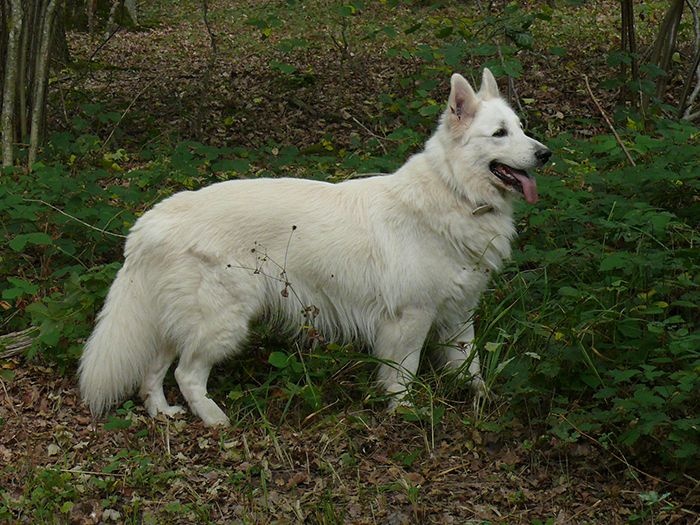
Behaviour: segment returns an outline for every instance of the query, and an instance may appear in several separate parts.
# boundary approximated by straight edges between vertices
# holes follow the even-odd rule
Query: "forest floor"
[[[150,419],[141,406],[132,409],[130,427],[93,420],[78,396],[75,379],[48,367],[20,364],[12,381],[3,383],[0,398],[0,415],[5,421],[0,439],[0,458],[7,467],[2,469],[0,481],[13,498],[28,497],[35,506],[30,513],[13,516],[18,522],[123,523],[370,523],[393,524],[420,523],[450,524],[487,523],[567,524],[580,523],[698,523],[690,488],[669,483],[626,463],[624,458],[592,441],[572,445],[535,437],[526,424],[514,421],[510,426],[481,431],[472,421],[471,405],[453,407],[439,423],[408,421],[399,415],[389,416],[377,407],[366,409],[335,404],[296,423],[287,418],[276,421],[239,422],[230,429],[210,430],[189,414],[177,420]],[[49,510],[57,500],[63,515]]]
[[[15,357],[1,362],[13,379],[0,375],[0,483],[11,499],[0,503],[12,511],[9,522],[136,523],[473,523],[700,523],[698,492],[690,478],[670,481],[658,473],[639,470],[614,449],[592,438],[571,445],[546,436],[526,421],[492,424],[474,418],[471,401],[453,402],[441,418],[413,418],[403,414],[389,415],[377,404],[337,402],[317,411],[292,418],[282,410],[247,416],[228,429],[208,429],[189,414],[174,420],[149,418],[137,401],[106,420],[94,420],[79,399],[74,371],[60,373],[56,366]],[[136,31],[120,30],[101,47],[101,38],[77,32],[69,37],[72,57],[87,67],[67,83],[64,97],[55,98],[53,118],[68,127],[74,106],[94,101],[121,114],[117,138],[128,151],[141,144],[192,138],[216,145],[257,148],[270,142],[312,147],[332,138],[334,148],[348,147],[354,137],[387,139],[392,121],[377,118],[379,94],[406,91],[399,79],[410,77],[419,67],[415,58],[386,58],[386,40],[365,41],[357,24],[343,30],[343,20],[309,18],[303,10],[324,2],[299,2],[296,16],[310,44],[290,57],[278,50],[291,35],[273,25],[271,35],[248,23],[260,11],[255,2],[220,1],[210,2],[210,18],[219,51],[210,66],[210,40],[193,2],[156,2],[148,16],[157,22]],[[581,71],[603,70],[610,41],[596,32],[616,16],[617,2],[594,2],[600,6],[580,15],[576,50],[565,58],[531,54],[516,96],[525,104],[537,100],[528,115],[544,136],[568,128],[586,137],[605,127],[583,86]],[[366,5],[380,20],[405,20],[411,8]],[[290,60],[303,75],[284,81],[267,66],[274,60]],[[555,40],[562,28],[555,16],[547,34]],[[22,499],[32,503],[23,510],[12,503]],[[177,392],[171,383],[168,395],[176,402]],[[220,389],[212,394],[220,402],[226,394]],[[449,75],[438,81],[446,93]],[[606,109],[614,104],[602,97]]]

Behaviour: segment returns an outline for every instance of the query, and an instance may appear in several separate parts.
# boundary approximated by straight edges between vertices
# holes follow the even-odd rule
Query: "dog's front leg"
[[[459,376],[467,380],[472,390],[477,397],[485,397],[487,393],[487,388],[481,374],[480,360],[474,344],[475,336],[473,322],[470,320],[455,327],[443,330],[441,336],[443,343],[439,349],[438,359],[441,365],[448,369],[458,372]]]
[[[417,373],[420,359],[420,353],[434,318],[434,311],[418,308],[405,308],[397,318],[388,318],[380,320],[374,344],[374,354],[385,362],[381,363],[378,372],[378,382],[387,393],[394,395],[389,407],[395,408],[405,396],[409,385]]]

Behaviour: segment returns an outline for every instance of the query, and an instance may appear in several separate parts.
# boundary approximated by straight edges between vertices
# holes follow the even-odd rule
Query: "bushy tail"
[[[159,338],[156,331],[151,300],[144,288],[144,277],[138,269],[128,268],[128,262],[119,272],[109,291],[105,304],[98,317],[96,326],[85,346],[79,368],[81,396],[89,406],[93,415],[101,415],[112,406],[133,393],[140,384],[148,367],[148,363],[154,358]]]

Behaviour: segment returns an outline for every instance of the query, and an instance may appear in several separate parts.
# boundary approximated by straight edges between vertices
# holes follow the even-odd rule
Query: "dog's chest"
[[[447,300],[457,300],[461,297],[475,297],[482,293],[493,273],[498,272],[511,254],[511,240],[515,234],[511,218],[506,215],[465,220],[454,225],[441,250],[433,253],[435,260],[431,264],[439,268],[442,281],[446,286],[444,292]]]
[[[510,258],[511,252],[511,241],[515,235],[512,217],[508,214],[492,212],[485,215],[462,217],[458,220],[452,220],[445,239],[452,249],[446,255],[457,264],[470,267],[471,270],[493,272],[500,270],[504,261]]]

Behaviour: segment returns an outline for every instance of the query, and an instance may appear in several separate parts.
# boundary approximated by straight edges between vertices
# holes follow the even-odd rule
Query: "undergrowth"
[[[629,147],[637,157],[637,167],[629,166],[611,135],[584,142],[563,134],[549,144],[557,151],[553,167],[538,180],[542,200],[536,207],[519,206],[520,237],[512,261],[485,295],[477,322],[477,333],[487,378],[496,392],[509,399],[512,412],[547,425],[554,436],[568,443],[587,438],[644,463],[660,461],[682,472],[698,457],[698,398],[700,360],[697,306],[700,302],[697,220],[695,160],[700,152],[695,127],[660,120],[652,133],[628,132]],[[224,150],[193,143],[181,143],[169,154],[129,170],[120,169],[112,157],[112,166],[75,169],[66,160],[81,141],[64,142],[66,149],[28,174],[15,170],[0,179],[0,205],[6,211],[2,226],[9,241],[3,255],[2,303],[6,313],[3,332],[32,325],[39,329],[28,357],[43,356],[72,371],[96,313],[119,266],[122,237],[141,212],[153,202],[174,191],[241,175],[274,174],[327,162],[340,171],[354,171],[360,167],[341,158],[316,158],[275,147],[276,155],[240,150]],[[262,337],[264,377],[253,369],[261,365],[259,355],[235,385],[226,387],[233,408],[245,402],[254,415],[264,414],[267,398],[285,398],[284,415],[296,398],[312,413],[340,396],[328,379],[358,356],[353,351],[328,344],[305,353],[269,337]],[[360,380],[369,386],[366,366]],[[350,394],[341,403],[359,401]]]
[[[699,215],[697,162],[700,152],[697,127],[663,119],[642,123],[626,115],[621,136],[638,164],[631,167],[613,135],[603,134],[586,141],[565,133],[545,139],[556,155],[537,182],[542,200],[536,206],[519,205],[516,215],[520,232],[512,260],[485,295],[476,320],[478,344],[489,385],[508,404],[505,412],[491,416],[491,429],[514,417],[562,442],[593,441],[623,460],[680,474],[696,467],[700,452],[700,334],[697,321],[700,298]],[[331,138],[303,148],[270,142],[257,148],[219,148],[191,141],[142,147],[137,154],[103,143],[91,120],[110,123],[119,117],[94,103],[84,107],[84,118],[74,120],[72,130],[53,135],[42,163],[36,164],[32,173],[10,168],[0,176],[0,224],[7,242],[0,254],[2,333],[37,327],[28,357],[45,359],[71,374],[110,284],[120,266],[123,237],[141,213],[168,194],[236,177],[297,176],[335,181],[363,173],[391,171],[424,141],[443,105],[437,80],[455,69],[467,69],[463,56],[475,57],[498,73],[518,78],[523,71],[519,53],[533,48],[532,24],[551,15],[525,13],[512,4],[499,20],[425,18],[436,43],[412,46],[402,43],[414,28],[409,26],[387,55],[421,62],[419,73],[400,82],[401,91],[377,95],[386,126],[400,123],[384,140],[352,141],[351,147],[335,147]],[[304,421],[320,411],[355,403],[370,404],[372,360],[353,348],[325,342],[303,351],[259,327],[250,355],[225,366],[234,370],[226,380],[212,376],[214,390],[226,396],[235,421],[269,424],[272,417]],[[418,409],[405,412],[405,418],[435,426],[463,390],[436,374],[415,388]],[[303,41],[292,44],[271,67],[285,86],[308,81],[293,64],[293,52],[306,48]],[[42,487],[53,485],[62,474],[49,471],[37,478],[36,498],[44,498]],[[250,19],[264,35],[278,26],[274,19]],[[356,7],[335,13],[346,24],[356,23]],[[371,34],[394,37],[391,28],[381,26]],[[484,39],[486,27],[494,30]]]

